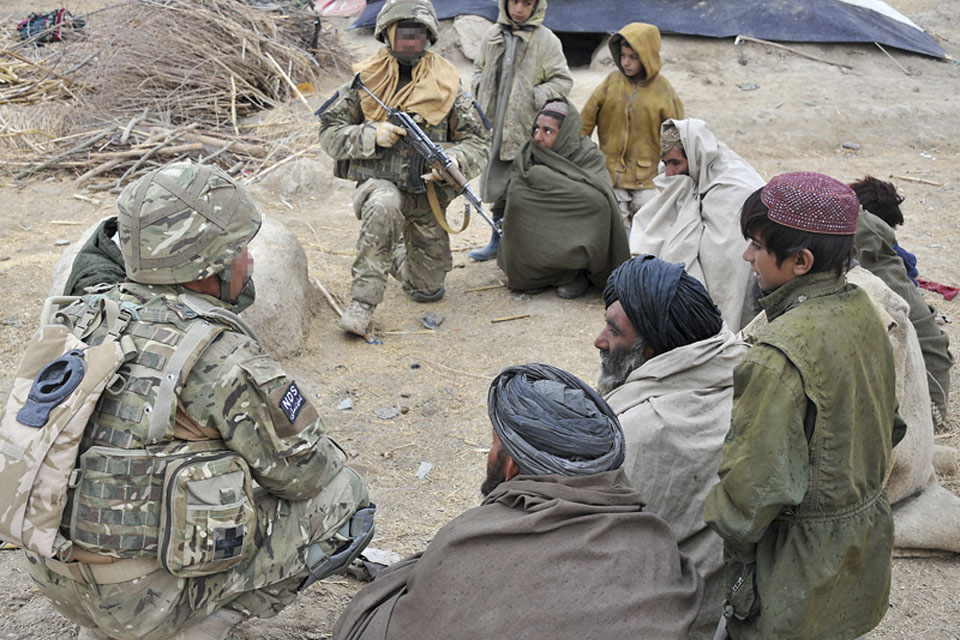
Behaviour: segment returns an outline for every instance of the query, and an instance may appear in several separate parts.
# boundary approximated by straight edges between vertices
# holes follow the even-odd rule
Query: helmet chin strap
[[[239,293],[235,299],[230,298],[231,270],[226,269],[217,275],[220,283],[220,292],[219,299],[233,306],[233,312],[239,313],[252,305],[255,300],[255,288],[252,276],[247,276]]]

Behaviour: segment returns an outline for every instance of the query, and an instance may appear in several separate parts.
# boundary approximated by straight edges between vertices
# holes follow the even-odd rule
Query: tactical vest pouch
[[[232,452],[223,450],[195,455],[167,463],[163,485],[158,556],[161,566],[174,576],[189,578],[222,572],[245,561],[253,553],[257,521],[250,470],[243,458]]]
[[[155,456],[145,449],[128,449],[99,446],[92,446],[81,455],[78,466],[79,476],[72,498],[69,536],[76,546],[87,551],[118,558],[156,556],[158,547],[158,533],[164,472],[169,459]]]
[[[89,347],[62,325],[43,324],[29,343],[0,419],[0,538],[48,558],[67,556],[72,543],[59,532],[68,489],[72,484],[82,434],[99,398],[123,362],[123,352],[117,340],[107,340],[97,346]]]

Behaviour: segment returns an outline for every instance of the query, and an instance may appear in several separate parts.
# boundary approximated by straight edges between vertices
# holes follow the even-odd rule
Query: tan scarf
[[[399,63],[391,54],[387,47],[383,47],[365,60],[354,65],[354,71],[359,74],[365,85],[377,96],[381,96],[385,104],[391,107],[418,114],[431,126],[439,124],[447,115],[452,107],[459,89],[459,73],[455,66],[439,55],[426,51],[423,57],[412,69],[412,80],[399,91],[396,90],[399,79]],[[363,91],[361,95],[361,106],[366,120],[373,122],[385,121],[388,113],[370,96]]]

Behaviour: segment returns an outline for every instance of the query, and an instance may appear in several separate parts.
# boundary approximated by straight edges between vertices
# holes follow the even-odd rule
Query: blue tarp
[[[868,43],[872,42],[939,58],[945,57],[945,52],[930,35],[921,30],[876,11],[835,0],[550,0],[544,25],[559,33],[610,33],[631,22],[646,22],[656,25],[662,32],[723,38],[741,35],[782,42]],[[433,0],[440,20],[466,14],[478,15],[494,21],[498,13],[496,0]],[[373,26],[383,0],[369,1],[365,10],[353,27]]]

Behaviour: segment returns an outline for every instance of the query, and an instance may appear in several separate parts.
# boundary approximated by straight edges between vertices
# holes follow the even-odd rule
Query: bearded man
[[[488,394],[488,412],[493,425],[493,443],[489,453],[483,503],[445,525],[424,551],[385,570],[348,605],[334,630],[334,640],[419,640],[423,638],[484,638],[517,637],[529,640],[606,640],[613,637],[686,638],[700,603],[702,586],[688,559],[679,553],[672,533],[662,519],[648,512],[620,468],[624,454],[624,436],[611,409],[588,385],[570,374],[547,365],[535,364],[507,368],[493,381]]]
[[[612,273],[604,290],[606,325],[593,344],[600,350],[601,364],[598,387],[622,424],[626,443],[624,470],[649,509],[667,522],[677,537],[681,551],[692,559],[705,584],[704,599],[690,638],[711,639],[720,617],[723,597],[721,579],[723,541],[703,521],[703,508],[720,462],[721,446],[728,429],[733,399],[733,368],[745,353],[747,347],[730,332],[702,283],[683,271],[683,264],[671,264],[648,254],[630,259]]]

